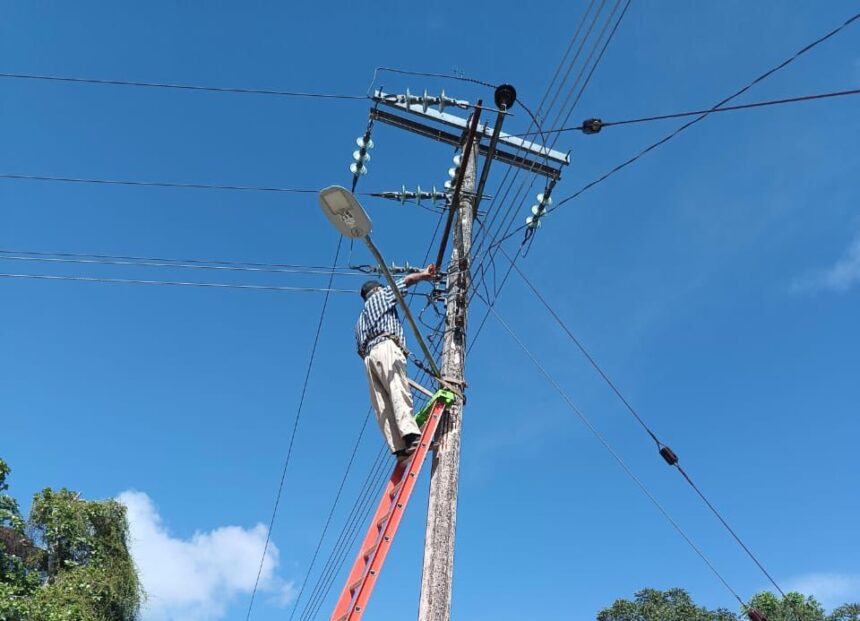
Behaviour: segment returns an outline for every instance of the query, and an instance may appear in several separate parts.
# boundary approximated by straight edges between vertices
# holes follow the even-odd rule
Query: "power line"
[[[368,410],[349,459],[344,473],[330,509],[316,547],[295,600],[295,604],[288,620],[292,621],[301,599],[326,535],[353,464],[357,452],[370,418],[371,410]]]
[[[302,413],[308,386],[329,300],[329,292],[326,292],[323,302],[302,387],[284,462],[265,542],[246,617],[246,621],[250,619],[251,613],[263,568],[284,485],[293,447]],[[344,237],[338,235],[338,241],[332,266],[337,265]],[[332,286],[335,274],[334,270],[331,271],[328,282],[328,288]]]
[[[754,86],[790,64],[795,60],[829,39],[860,18],[859,12],[840,25],[799,50],[793,55],[760,75],[734,93],[723,99],[707,111],[677,128],[672,132],[598,178],[582,187],[580,190],[558,202],[555,206],[547,210],[547,214],[555,211],[564,204],[572,200],[591,188],[597,185],[658,147],[667,142],[685,130],[706,118],[713,112],[747,91]]]
[[[126,86],[152,88],[224,93],[264,95],[269,96],[315,98],[349,100],[367,100],[366,96],[321,93],[267,89],[211,86],[183,84],[133,81],[51,75],[1,72],[0,78],[21,79],[39,81],[49,81],[96,85]]]
[[[744,608],[748,607],[743,600],[715,567],[706,555],[693,541],[626,463],[592,423],[572,401],[565,391],[534,355],[493,307],[488,304],[487,300],[483,300],[499,323],[529,358],[548,382],[563,399],[576,416],[581,420],[592,434],[609,453],[678,533],[707,566],[711,571]]]
[[[94,184],[169,188],[244,191],[283,193],[302,193],[306,194],[317,193],[319,190],[281,187],[263,186],[226,185],[218,184],[187,183],[152,181],[124,180],[52,176],[15,174],[11,173],[0,173],[0,179],[39,181]]]
[[[84,276],[69,276],[38,274],[8,273],[0,273],[0,278],[15,279],[29,279],[55,281],[68,281],[119,284],[180,286],[208,288],[258,290],[288,292],[322,292],[327,294],[334,293],[342,293],[355,294],[358,290],[333,288],[299,287],[267,285],[215,283],[134,279],[90,277]]]
[[[551,306],[529,278],[515,263],[505,251],[500,247],[503,256],[510,262],[511,266],[571,340],[595,370],[623,404],[628,411],[655,443],[664,460],[678,471],[734,539],[782,596],[785,597],[785,592],[721,514],[695,483],[680,464],[677,455],[664,443],[660,439],[639,414],[608,375],[597,362],[590,353]]]
[[[600,128],[624,125],[634,124],[715,113],[749,109],[793,103],[854,95],[860,94],[860,89],[855,89],[769,100],[731,106],[724,106],[717,108],[676,113],[643,117],[619,121],[600,121]],[[583,126],[572,126],[545,132],[550,134],[573,131],[583,131]],[[530,132],[513,135],[521,137],[535,135],[539,132]]]
[[[0,249],[0,261],[5,260],[57,263],[168,268],[269,273],[328,275],[333,269],[316,266],[230,262],[226,261],[208,261],[196,259],[180,260],[174,259],[133,257],[110,255],[91,255],[75,253],[54,253]],[[365,272],[345,267],[337,267],[334,271],[343,276],[366,276]]]

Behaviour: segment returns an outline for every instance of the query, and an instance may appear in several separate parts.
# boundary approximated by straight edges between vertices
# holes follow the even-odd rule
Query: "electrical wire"
[[[284,462],[270,521],[259,566],[251,596],[246,617],[246,621],[250,619],[255,598],[269,545],[274,524],[281,498],[294,443],[297,433],[313,366],[329,300],[329,293],[326,292],[323,302],[316,330],[302,387]],[[338,235],[338,241],[332,266],[337,266],[344,237]],[[328,279],[328,288],[332,286],[335,274],[333,269]]]
[[[314,552],[295,600],[293,608],[288,621],[292,621],[318,556],[332,520],[335,511],[337,507],[357,453],[358,449],[367,427],[368,422],[370,418],[371,410],[368,409],[351,454],[347,463],[345,471],[337,491],[334,498]]]
[[[583,423],[591,433],[607,451],[631,479],[654,505],[663,516],[731,594],[735,597],[742,607],[747,608],[746,604],[699,547],[692,540],[668,511],[656,498],[593,424],[573,402],[564,390],[501,316],[496,309],[488,305],[492,314],[508,334],[517,344],[537,368],[546,380],[563,399],[571,410]],[[483,300],[486,305],[488,300]]]
[[[511,266],[559,326],[576,346],[592,367],[596,371],[642,428],[655,443],[659,451],[669,447],[663,442],[659,438],[622,393],[616,384],[608,375],[540,292],[534,284],[504,250],[500,249],[504,257],[510,262]],[[711,512],[715,516],[744,551],[781,595],[785,598],[785,592],[721,514],[695,483],[681,465],[670,448],[670,454],[675,458],[673,464],[668,460],[669,465],[674,467],[695,491]]]
[[[35,175],[28,175],[8,173],[0,173],[0,179],[38,181],[47,181],[73,183],[131,186],[189,189],[225,190],[282,193],[302,193],[306,194],[317,193],[319,190],[281,187],[263,186],[227,185],[219,184],[185,183],[171,182],[105,179]]]
[[[22,79],[26,80],[45,81],[98,85],[126,86],[165,89],[185,90],[205,92],[264,95],[269,96],[315,98],[349,100],[366,100],[367,96],[355,95],[331,94],[309,92],[251,88],[225,87],[167,83],[132,81],[52,75],[1,72],[0,78]]]
[[[64,263],[94,265],[129,266],[226,271],[327,275],[333,270],[315,266],[260,264],[248,264],[219,261],[215,262],[200,260],[181,260],[100,255],[91,255],[72,253],[52,253],[8,250],[0,249],[0,261],[11,260],[33,262]],[[364,272],[342,267],[334,269],[339,276],[366,276]]]
[[[26,279],[56,281],[67,281],[101,283],[118,284],[147,285],[184,286],[190,287],[271,291],[290,292],[315,292],[347,294],[356,294],[358,290],[333,288],[303,287],[245,284],[211,283],[198,282],[151,280],[116,278],[110,278],[38,274],[12,273],[0,273],[0,278],[15,279]]]
[[[840,97],[860,94],[860,89],[847,90],[768,100],[744,104],[692,111],[643,117],[617,121],[600,121],[600,129],[608,127],[635,124],[708,114],[757,108]],[[573,126],[545,131],[548,134],[576,131],[583,131],[583,126]],[[523,137],[537,135],[539,132],[527,132],[529,133],[512,134],[512,136]]]
[[[269,186],[255,186],[241,185],[192,183],[119,179],[110,179],[37,175],[29,175],[13,173],[0,173],[0,179],[23,181],[39,181],[122,186],[167,188],[178,189],[197,189],[277,193],[318,194],[318,189]],[[356,195],[377,198],[383,193],[379,192],[361,192]],[[429,206],[421,205],[422,208],[432,211],[438,211]]]
[[[746,92],[754,86],[790,64],[800,57],[837,34],[860,18],[859,12],[840,25],[799,50],[782,62],[766,71],[738,90],[720,101],[707,111],[677,128],[672,132],[612,169],[600,177],[589,183],[573,194],[561,200],[553,207],[547,210],[547,214],[552,213],[566,203],[574,199],[589,189],[599,184],[636,161],[651,151],[664,144],[682,132],[706,118],[717,109]]]

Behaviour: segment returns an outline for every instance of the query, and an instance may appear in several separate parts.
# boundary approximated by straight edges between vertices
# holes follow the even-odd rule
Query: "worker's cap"
[[[360,292],[363,299],[366,300],[371,292],[377,288],[381,286],[381,282],[374,280],[369,280],[364,283],[361,288]]]

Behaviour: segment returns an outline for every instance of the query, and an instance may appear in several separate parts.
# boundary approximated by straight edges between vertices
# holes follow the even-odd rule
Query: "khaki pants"
[[[392,452],[406,448],[402,437],[408,434],[421,434],[413,416],[413,402],[406,375],[406,359],[400,348],[391,339],[385,339],[373,347],[364,359],[369,385],[371,402],[376,412],[378,423],[388,445]]]

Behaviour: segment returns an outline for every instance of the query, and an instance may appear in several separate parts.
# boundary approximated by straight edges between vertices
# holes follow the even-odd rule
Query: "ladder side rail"
[[[388,553],[423,464],[428,453],[442,415],[447,407],[446,403],[440,400],[435,403],[421,437],[419,446],[410,463],[401,487],[396,496],[390,517],[382,530],[380,540],[370,559],[366,576],[358,590],[346,621],[357,621],[361,618],[379,575],[382,566]],[[375,521],[371,528],[375,526]]]
[[[334,621],[345,616],[350,609],[354,596],[349,587],[363,577],[368,564],[363,553],[377,543],[380,536],[380,530],[377,525],[391,510],[393,503],[392,494],[400,483],[405,473],[405,464],[397,464],[385,488],[383,495],[367,531],[366,535],[359,548],[357,555],[330,620]]]

